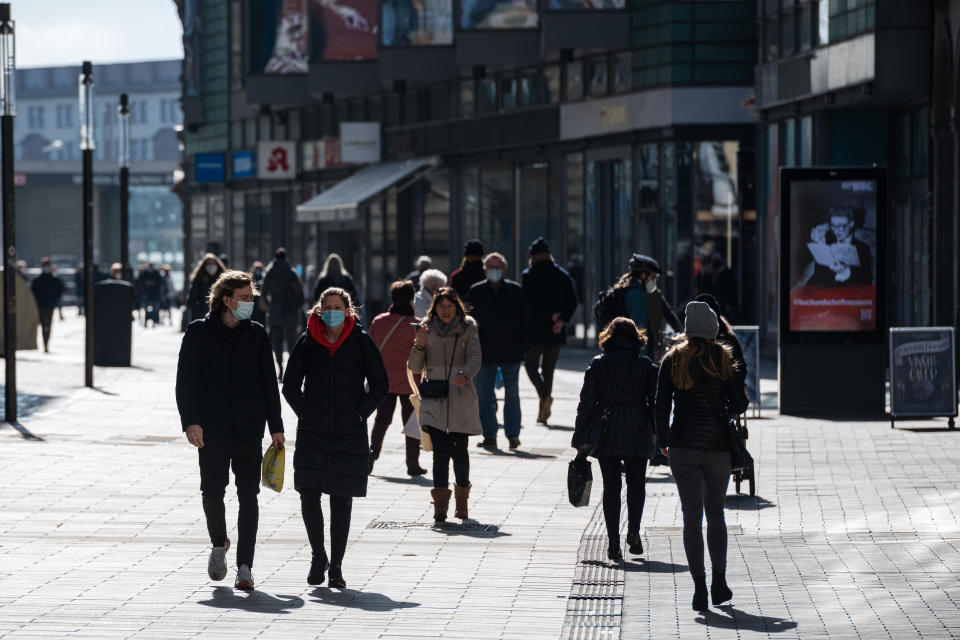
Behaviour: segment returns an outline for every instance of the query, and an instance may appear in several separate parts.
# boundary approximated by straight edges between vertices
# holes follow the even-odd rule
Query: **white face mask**
[[[236,319],[241,321],[250,319],[254,308],[254,303],[251,301],[248,302],[244,301],[237,301],[238,307],[236,310],[230,309]]]
[[[486,278],[489,282],[494,283],[502,281],[502,273],[500,269],[492,268],[488,268],[486,271]]]
[[[218,270],[217,265],[213,264],[208,264],[205,266],[205,270],[210,276],[214,276],[217,272]]]
[[[657,292],[657,284],[655,278],[651,277],[646,280],[645,287],[646,291],[651,294]]]

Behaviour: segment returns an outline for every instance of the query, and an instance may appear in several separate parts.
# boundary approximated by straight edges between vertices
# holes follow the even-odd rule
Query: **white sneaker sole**
[[[227,567],[226,554],[230,547],[230,539],[228,538],[221,554],[217,548],[212,549],[208,561],[208,575],[212,581],[221,581],[226,577],[228,572]]]

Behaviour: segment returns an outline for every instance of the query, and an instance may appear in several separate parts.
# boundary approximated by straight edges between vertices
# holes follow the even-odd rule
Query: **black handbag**
[[[742,471],[749,468],[753,465],[753,459],[746,447],[745,442],[747,435],[746,427],[737,424],[739,422],[728,418],[724,412],[720,411],[709,391],[705,391],[708,399],[714,411],[720,419],[726,421],[730,447],[732,471]]]
[[[423,381],[420,386],[419,391],[421,398],[430,399],[443,399],[449,397],[449,378],[451,373],[457,345],[459,338],[459,333],[455,338],[449,366],[447,373],[447,379],[443,380],[432,380],[428,379]]]
[[[592,475],[591,464],[589,460],[582,456],[578,456],[569,462],[567,479],[568,497],[571,504],[575,507],[587,506],[589,502],[592,485]]]

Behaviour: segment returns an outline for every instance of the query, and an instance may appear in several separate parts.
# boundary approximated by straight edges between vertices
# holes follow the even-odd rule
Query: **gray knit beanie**
[[[714,311],[704,302],[691,301],[686,305],[685,314],[685,333],[688,338],[701,338],[711,340],[716,340],[719,330],[718,319]]]

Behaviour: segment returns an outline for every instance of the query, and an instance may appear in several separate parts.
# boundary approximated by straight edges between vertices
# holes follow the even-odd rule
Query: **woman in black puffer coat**
[[[322,293],[308,320],[308,328],[293,347],[283,381],[283,395],[299,418],[294,459],[294,487],[300,494],[302,512],[313,554],[308,583],[314,585],[322,584],[326,570],[330,568],[329,587],[345,588],[341,567],[347,541],[353,498],[366,496],[369,459],[367,419],[377,408],[388,392],[388,377],[378,349],[360,325],[349,292],[332,287]],[[324,493],[330,496],[331,553],[329,561],[325,552],[321,498]],[[366,380],[369,390],[363,388]]]
[[[609,538],[608,557],[612,560],[623,559],[618,535],[621,507],[621,462],[626,472],[628,521],[627,542],[631,554],[642,555],[643,549],[639,533],[645,498],[645,482],[646,464],[654,453],[653,409],[657,382],[657,367],[649,357],[640,354],[647,344],[645,332],[637,327],[631,319],[619,316],[609,324],[599,337],[599,345],[604,354],[596,357],[586,371],[576,418],[576,426],[572,444],[582,454],[597,457],[603,479],[603,508]],[[605,410],[610,412],[605,431],[601,418]]]

